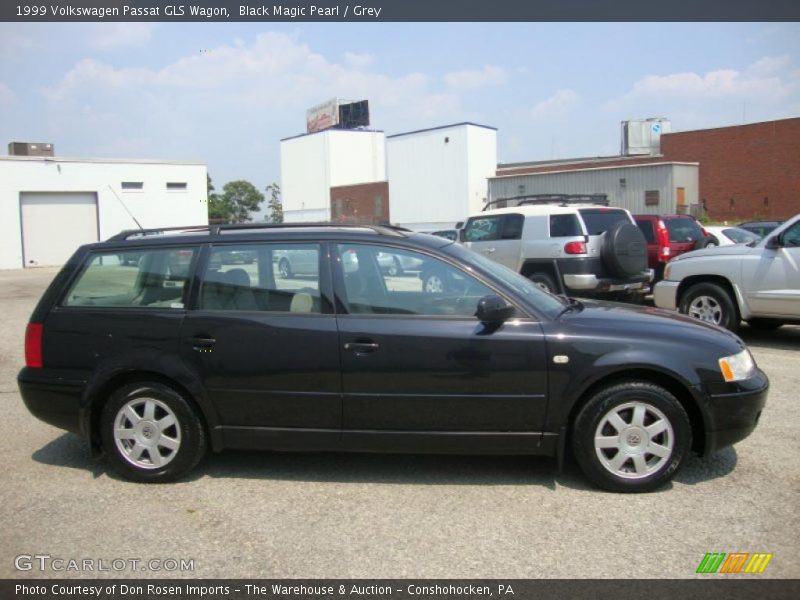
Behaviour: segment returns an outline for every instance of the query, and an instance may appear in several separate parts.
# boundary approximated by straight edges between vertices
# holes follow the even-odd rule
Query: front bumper
[[[87,381],[73,371],[62,371],[58,370],[23,368],[20,372],[17,379],[22,398],[29,411],[40,420],[59,428],[76,433],[84,434],[81,416],[81,402]]]
[[[705,411],[706,415],[705,441],[703,454],[706,455],[725,447],[730,446],[748,437],[754,430],[759,420],[767,399],[769,384],[767,376],[759,369],[752,378],[731,384],[718,384],[706,389]]]
[[[677,310],[677,298],[680,281],[661,280],[654,286],[653,295],[653,299],[655,306],[666,309]]]

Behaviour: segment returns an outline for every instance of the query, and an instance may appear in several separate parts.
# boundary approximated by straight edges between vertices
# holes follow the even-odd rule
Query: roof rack
[[[163,234],[171,232],[179,232],[218,235],[224,231],[276,229],[320,227],[337,228],[367,228],[379,233],[393,232],[400,233],[413,231],[403,227],[387,224],[378,225],[365,223],[302,222],[293,223],[253,223],[231,224],[217,224],[186,226],[176,226],[168,227],[124,230],[109,238],[108,241],[122,241],[134,237],[144,237]]]
[[[528,205],[555,204],[562,206],[566,206],[570,204],[595,204],[605,206],[609,206],[609,202],[607,194],[534,194],[498,199],[487,202],[482,211],[488,210],[491,206],[504,203],[500,208]],[[513,202],[515,204],[507,204]]]

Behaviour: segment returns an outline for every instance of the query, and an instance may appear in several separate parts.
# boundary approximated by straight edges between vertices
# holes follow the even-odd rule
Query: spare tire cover
[[[604,262],[613,275],[623,278],[630,277],[641,273],[647,269],[647,247],[645,238],[638,226],[628,222],[621,222],[616,224],[606,232],[601,255]]]

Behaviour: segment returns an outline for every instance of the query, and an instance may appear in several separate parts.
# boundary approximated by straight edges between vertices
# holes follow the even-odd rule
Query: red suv
[[[665,264],[675,256],[716,243],[715,238],[704,229],[695,218],[687,215],[634,215],[634,219],[642,232],[647,242],[648,254],[648,267],[654,269],[656,281],[662,279]]]

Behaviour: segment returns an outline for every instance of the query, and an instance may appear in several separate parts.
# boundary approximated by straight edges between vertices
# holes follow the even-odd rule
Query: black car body
[[[17,377],[28,410],[43,421],[86,437],[95,451],[104,451],[123,475],[141,481],[166,481],[180,476],[196,464],[205,449],[331,450],[405,452],[522,454],[563,457],[569,442],[586,474],[601,487],[623,491],[651,490],[673,475],[690,449],[704,455],[746,437],[755,427],[766,399],[768,379],[753,363],[728,383],[719,359],[751,356],[741,340],[731,333],[670,312],[594,301],[577,302],[548,294],[523,277],[446,239],[382,227],[211,227],[207,230],[135,237],[122,234],[106,242],[81,247],[57,275],[33,312],[26,337],[26,366]],[[449,268],[454,285],[434,293],[421,288],[419,278],[385,277],[376,258],[382,251]],[[276,255],[288,248],[318,252],[319,269],[314,277],[283,279],[274,267]],[[252,253],[256,261],[249,267],[220,267],[214,256],[233,251]],[[140,252],[136,278],[107,257]],[[614,437],[614,449],[587,448],[594,440]],[[358,260],[342,263],[345,253],[355,253]]]

